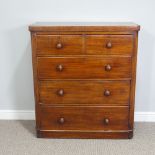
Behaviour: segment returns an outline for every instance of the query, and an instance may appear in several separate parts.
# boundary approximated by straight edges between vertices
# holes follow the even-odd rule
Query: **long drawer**
[[[79,131],[86,130],[127,130],[128,128],[128,119],[129,111],[128,107],[72,107],[68,106],[62,107],[56,107],[42,106],[41,110],[41,114],[40,117],[41,117],[40,128],[42,130],[81,130]]]
[[[38,78],[41,79],[113,79],[126,78],[130,78],[131,76],[131,57],[103,57],[99,56],[93,57],[86,57],[83,56],[79,57],[39,57],[37,58]]]
[[[87,81],[81,80],[55,80],[53,81],[40,81],[39,84],[39,102],[43,104],[49,104],[54,105],[52,104],[64,105],[69,104],[80,105],[78,104],[84,105],[88,104],[93,105],[127,105],[129,104],[130,86],[130,81],[101,81],[85,80]]]

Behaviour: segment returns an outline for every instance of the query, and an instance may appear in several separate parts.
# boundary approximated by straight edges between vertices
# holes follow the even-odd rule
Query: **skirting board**
[[[0,110],[0,120],[34,120],[35,118],[35,114],[33,110]],[[155,112],[135,112],[135,121],[138,122],[155,122]]]

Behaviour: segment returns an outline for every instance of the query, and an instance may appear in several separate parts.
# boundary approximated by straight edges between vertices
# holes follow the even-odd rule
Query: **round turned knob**
[[[108,71],[110,71],[112,69],[111,64],[110,66],[109,64],[105,66],[105,70]]]
[[[110,42],[109,41],[106,45],[107,48],[111,48],[112,47],[112,43]]]
[[[109,90],[105,90],[104,93],[105,96],[110,96],[111,92]]]
[[[62,43],[57,43],[56,47],[57,49],[61,49],[63,47]]]
[[[59,66],[58,64],[56,68],[57,70],[58,71],[63,71],[63,65],[59,64]]]
[[[64,95],[64,91],[65,90],[62,89],[58,90],[57,94],[60,96],[63,96]]]
[[[62,124],[66,121],[65,120],[62,116],[60,119],[59,117],[59,123]]]
[[[109,124],[109,119],[107,118],[104,119],[104,124],[107,125]]]

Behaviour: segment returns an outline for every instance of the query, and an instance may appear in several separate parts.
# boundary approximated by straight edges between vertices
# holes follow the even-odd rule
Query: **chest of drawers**
[[[137,48],[138,32],[140,28],[139,25],[132,23],[36,23],[28,27],[31,32],[33,65],[33,66],[35,101],[36,119],[36,129],[38,137],[55,138],[132,138],[133,134],[134,116],[134,103],[135,93],[136,71]]]

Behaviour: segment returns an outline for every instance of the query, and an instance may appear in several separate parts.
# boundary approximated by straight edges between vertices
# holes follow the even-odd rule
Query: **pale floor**
[[[40,139],[36,138],[34,127],[35,129],[34,121],[0,121],[0,155],[155,155],[155,123],[135,123],[135,131],[134,138],[130,140],[107,140],[99,139],[101,140],[93,139],[56,139]]]

